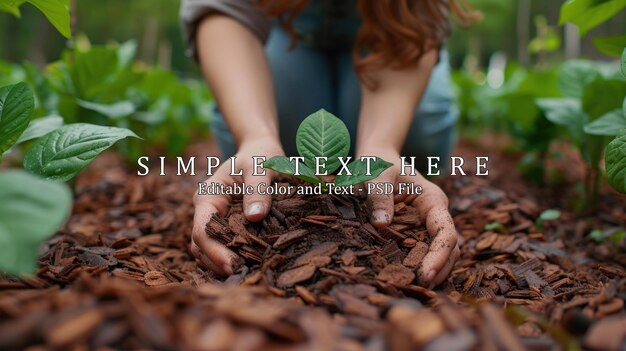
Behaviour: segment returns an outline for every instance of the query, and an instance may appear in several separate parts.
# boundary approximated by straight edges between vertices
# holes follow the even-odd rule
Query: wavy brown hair
[[[353,54],[356,70],[361,80],[373,88],[376,84],[367,74],[384,67],[398,69],[407,68],[416,64],[426,51],[439,48],[450,33],[450,24],[448,19],[450,12],[461,25],[468,26],[482,16],[470,7],[467,0],[358,0],[358,9],[363,23],[358,33],[353,50]],[[293,48],[297,40],[292,23],[311,0],[258,0],[262,8],[269,16],[277,17],[285,29],[291,34]]]

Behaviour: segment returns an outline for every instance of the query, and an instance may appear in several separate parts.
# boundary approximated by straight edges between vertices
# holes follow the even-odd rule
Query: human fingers
[[[372,193],[368,194],[368,199],[370,207],[370,222],[376,227],[380,228],[388,226],[392,221],[394,213],[394,195],[374,190]],[[373,181],[369,182],[372,183],[378,184],[385,183],[390,183],[395,184],[397,180],[397,174],[394,169],[388,169]]]
[[[194,208],[194,214],[192,232],[192,245],[191,249],[192,253],[198,253],[194,245],[198,247],[201,255],[195,257],[202,259],[203,256],[213,264],[209,268],[215,270],[218,274],[229,275],[233,273],[233,264],[237,256],[223,245],[210,238],[206,232],[206,227],[212,217],[218,214],[225,215],[229,209],[232,199],[230,196],[224,194],[212,195],[200,195],[196,193],[193,198]],[[215,175],[207,180],[228,185],[232,184],[232,180],[224,169],[227,168],[222,168],[217,171]],[[217,270],[212,268],[219,268]]]
[[[453,269],[456,262],[460,256],[460,250],[458,244],[453,250],[446,263],[433,280],[429,287],[431,289],[439,285],[445,281],[448,277]]]
[[[267,169],[264,176],[259,176],[261,175],[254,176],[249,172],[244,172],[244,182],[249,185],[254,189],[253,193],[244,195],[243,200],[243,206],[244,214],[247,220],[253,222],[257,222],[262,220],[269,214],[272,199],[270,194],[261,194],[259,190],[270,187],[273,179],[273,172]]]

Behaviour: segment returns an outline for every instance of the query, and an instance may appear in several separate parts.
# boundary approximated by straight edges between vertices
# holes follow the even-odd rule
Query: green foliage
[[[304,163],[311,168],[315,169],[315,157],[327,157],[326,170],[328,173],[332,173],[340,167],[339,157],[345,158],[348,155],[350,147],[350,137],[348,129],[342,121],[325,110],[321,109],[307,117],[300,125],[297,131],[296,138],[296,145],[298,152],[304,159]]]
[[[30,3],[43,13],[50,22],[64,37],[69,38],[71,35],[70,20],[70,16],[69,12],[70,8],[69,4],[69,0],[0,0],[0,11],[2,11],[10,13],[19,18],[21,14],[19,7],[24,3]]]
[[[620,135],[608,144],[605,155],[606,171],[608,180],[612,187],[618,191],[626,194],[626,131],[622,131],[621,135]]]
[[[624,48],[626,45],[626,35],[618,35],[616,36],[612,36],[601,38],[593,38],[592,40],[597,49],[604,54],[608,56],[615,57],[620,57]]]
[[[288,157],[284,156],[276,156],[271,159],[264,162],[264,167],[274,170],[280,173],[285,174],[291,175],[299,179],[313,184],[317,184],[321,183],[321,180],[317,178],[314,171],[305,164],[297,161],[298,167],[298,175],[296,175],[296,163],[291,161]]]
[[[581,35],[585,35],[588,31],[605,22],[618,13],[626,7],[626,0],[568,0],[561,8],[560,23],[570,22],[575,24],[579,27]]]
[[[64,52],[61,59],[48,65],[44,71],[30,64],[11,65],[0,62],[0,82],[12,84],[25,79],[35,92],[35,118],[53,115],[62,116],[65,123],[87,123],[132,129],[143,138],[141,142],[137,139],[120,141],[116,146],[130,163],[142,155],[157,152],[161,154],[179,155],[191,142],[208,138],[211,113],[211,96],[205,84],[196,80],[182,80],[169,71],[135,62],[136,44],[132,41],[118,45],[90,47],[79,43],[75,49]]]
[[[359,184],[378,177],[385,170],[394,165],[381,159],[371,162],[369,173],[367,171],[367,165],[365,161],[355,160],[348,164],[348,168],[351,174],[346,173],[338,175],[335,180],[335,184],[339,186],[346,186],[355,184]]]
[[[90,163],[102,152],[120,140],[129,137],[137,137],[133,132],[127,129],[112,127],[106,127],[81,123],[66,125],[51,132],[36,141],[24,157],[24,168],[30,172],[51,180],[66,181],[72,178]]]
[[[28,126],[34,106],[34,102],[32,94],[26,83],[19,83],[18,84],[0,88],[0,157],[8,149],[15,144],[20,136]]]
[[[320,171],[330,174],[336,171],[341,165],[340,157],[344,161],[349,153],[350,143],[350,136],[346,126],[341,120],[325,110],[321,109],[304,119],[298,129],[296,136],[297,151],[304,159],[304,163],[298,163],[299,174],[296,175],[296,163],[290,161],[286,156],[277,156],[264,162],[264,167],[274,170],[280,173],[287,174],[310,183],[317,184],[322,183],[325,189],[325,183],[317,177],[314,171],[316,165],[315,158],[326,157],[325,168]],[[335,185],[344,186],[354,185],[374,179],[380,175],[384,170],[392,166],[392,164],[381,159],[377,158],[370,162],[370,173],[367,172],[367,165],[365,161],[356,160],[346,165],[349,171],[337,176],[335,180]]]
[[[65,184],[46,181],[34,176],[18,170],[7,170],[0,173],[0,270],[12,274],[32,273],[35,269],[35,265],[39,247],[41,243],[52,235],[63,223],[69,214],[72,202],[71,192]]]
[[[544,221],[550,221],[558,219],[561,215],[561,212],[557,210],[551,209],[549,209],[542,212],[537,219],[535,223],[536,227],[540,230],[543,226]]]
[[[31,121],[34,105],[33,93],[25,82],[0,88],[0,153],[8,150],[17,144],[37,139],[28,151],[24,160],[25,168],[32,173],[56,180],[69,180],[94,159],[100,152],[125,136],[136,136],[131,130],[83,124],[64,125],[61,117],[53,115]],[[8,170],[0,172],[0,270],[12,274],[30,273],[34,270],[39,244],[54,233],[63,222],[69,213],[72,202],[71,193],[65,184],[45,180],[18,170]]]
[[[503,233],[508,233],[508,231],[506,227],[501,223],[496,221],[497,222],[492,222],[485,225],[484,230],[487,231],[493,231]]]

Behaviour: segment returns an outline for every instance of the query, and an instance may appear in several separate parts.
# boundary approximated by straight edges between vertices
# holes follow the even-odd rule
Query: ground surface
[[[466,145],[456,154],[471,156],[491,154],[489,178],[465,177],[450,178],[440,183],[450,198],[452,215],[461,236],[461,257],[448,281],[433,291],[419,287],[413,271],[427,238],[417,222],[410,220],[411,209],[397,207],[398,217],[391,231],[377,231],[361,222],[358,206],[335,199],[318,199],[320,206],[306,211],[303,219],[279,206],[267,223],[254,227],[239,218],[225,218],[223,228],[209,228],[209,233],[244,248],[245,268],[224,283],[198,268],[187,248],[193,210],[191,199],[199,179],[169,176],[158,177],[156,171],[146,178],[131,175],[112,154],[100,158],[78,181],[74,212],[66,226],[44,247],[36,278],[0,278],[0,349],[92,349],[96,348],[131,349],[252,350],[256,349],[361,350],[410,350],[419,347],[431,350],[547,350],[578,346],[599,349],[623,349],[626,330],[626,259],[623,242],[597,244],[585,236],[592,230],[626,228],[626,199],[606,190],[599,212],[585,216],[564,210],[560,218],[537,227],[534,220],[547,208],[567,209],[571,202],[573,185],[538,187],[525,183],[515,170],[516,158]],[[502,225],[486,231],[485,226],[495,221]]]

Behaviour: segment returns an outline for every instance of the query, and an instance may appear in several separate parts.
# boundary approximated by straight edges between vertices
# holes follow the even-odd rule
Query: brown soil
[[[78,181],[73,215],[63,229],[42,250],[39,270],[34,277],[0,277],[0,350],[26,348],[71,350],[104,348],[115,349],[264,350],[286,349],[339,350],[489,350],[556,349],[578,344],[591,349],[623,349],[626,330],[626,261],[621,243],[596,244],[585,236],[593,229],[626,229],[625,197],[605,191],[603,204],[596,215],[580,215],[564,210],[560,219],[536,227],[535,219],[546,208],[566,209],[572,197],[571,186],[543,188],[527,185],[514,170],[517,159],[491,152],[490,177],[452,177],[440,183],[450,198],[451,212],[461,237],[461,257],[447,282],[434,291],[420,287],[414,275],[429,239],[410,209],[399,204],[392,230],[376,230],[367,224],[364,205],[358,199],[322,196],[305,200],[294,198],[276,200],[271,217],[260,224],[245,223],[236,205],[228,216],[208,227],[208,234],[238,249],[246,265],[224,283],[198,266],[187,250],[193,212],[191,198],[199,180],[183,177],[133,176],[111,155],[99,159]],[[458,153],[474,156],[490,153],[466,146]],[[500,222],[501,228],[485,231],[485,224]]]

